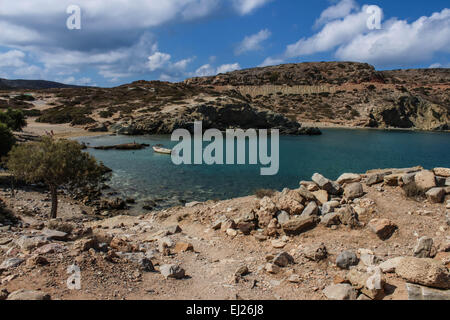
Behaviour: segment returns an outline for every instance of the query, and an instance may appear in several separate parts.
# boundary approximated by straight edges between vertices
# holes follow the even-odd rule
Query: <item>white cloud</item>
[[[25,53],[21,51],[17,50],[11,50],[4,53],[0,53],[0,67],[21,67],[25,65],[25,63],[23,59],[25,58]]]
[[[232,64],[225,64],[218,67],[216,72],[217,74],[231,72],[231,71],[240,70],[241,68],[239,64],[238,63],[234,63]]]
[[[345,17],[351,13],[354,10],[358,9],[359,7],[355,0],[344,0],[340,1],[335,5],[329,7],[321,13],[321,16],[316,21],[316,26],[320,25],[329,21]]]
[[[238,13],[242,15],[250,14],[251,13],[255,10],[263,6],[273,0],[233,0],[234,6]]]
[[[262,48],[261,44],[271,36],[271,32],[267,29],[263,29],[257,33],[249,36],[246,36],[236,49],[235,52],[236,55],[240,55],[247,52],[261,50]]]
[[[277,58],[269,57],[265,59],[258,67],[262,67],[278,65],[282,64],[286,61],[285,60],[281,58]]]
[[[431,68],[450,68],[450,63],[443,64],[441,63],[434,63],[432,64],[427,68],[433,69]]]
[[[450,9],[445,9],[438,13],[435,13],[429,17],[422,17],[411,23],[404,20],[393,19],[383,24],[382,30],[359,35],[351,41],[342,45],[336,52],[336,57],[346,60],[365,61],[375,64],[390,65],[398,65],[423,62],[432,59],[435,54],[439,52],[450,53]]]
[[[321,23],[326,22],[320,31],[308,38],[303,38],[294,44],[288,45],[284,54],[285,59],[302,57],[323,52],[334,52],[335,57],[340,60],[367,62],[378,66],[389,67],[395,66],[397,67],[430,61],[436,53],[450,53],[450,9],[444,9],[440,12],[434,13],[428,17],[424,16],[412,22],[395,18],[385,21],[382,25],[380,30],[370,30],[367,25],[370,15],[366,11],[368,5],[358,9],[353,1],[343,0],[324,11],[318,21]],[[333,12],[332,8],[339,10]]]
[[[150,71],[154,71],[160,69],[166,65],[170,60],[172,55],[168,54],[159,52],[155,52],[154,54],[148,57],[148,67]]]
[[[209,64],[206,64],[202,66],[196,70],[194,75],[199,77],[210,76],[216,75],[221,73],[225,73],[241,69],[240,65],[238,63],[234,63],[232,64],[224,64],[216,68],[215,68]]]

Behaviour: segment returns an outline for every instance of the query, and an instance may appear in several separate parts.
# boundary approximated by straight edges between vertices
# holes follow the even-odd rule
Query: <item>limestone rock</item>
[[[381,263],[379,266],[383,273],[394,273],[398,265],[401,261],[404,258],[402,257],[395,257],[397,258],[393,258]]]
[[[278,222],[281,224],[287,223],[290,219],[290,215],[285,211],[280,211],[282,212],[278,213],[277,218]]]
[[[418,172],[415,176],[415,183],[416,185],[420,190],[427,191],[431,189],[436,187],[435,175],[432,171],[425,170]]]
[[[35,291],[29,290],[20,289],[11,293],[8,297],[7,300],[19,300],[23,301],[28,300],[50,300],[50,295],[44,293],[39,291]]]
[[[450,273],[447,267],[446,267],[441,263],[432,259],[409,257],[405,257],[398,264],[395,271],[398,276],[409,282],[435,288],[444,289],[450,289]]]
[[[312,229],[316,227],[320,220],[318,217],[312,216],[313,217],[308,217],[302,218],[292,219],[288,222],[282,225],[283,230],[285,234],[290,236],[291,235],[295,236]]]
[[[194,251],[194,248],[192,244],[191,243],[179,242],[175,245],[174,250],[174,252],[179,253],[191,251]]]
[[[319,212],[319,209],[316,203],[314,202],[310,202],[303,211],[302,213],[302,217],[305,217],[318,216]]]
[[[324,295],[329,299],[332,300],[356,300],[357,298],[357,292],[351,285],[347,284],[334,284],[327,287],[323,290]]]
[[[398,227],[393,222],[388,219],[374,219],[369,222],[368,226],[370,230],[376,234],[381,240],[385,240],[389,239]]]
[[[339,225],[341,224],[341,214],[339,213],[330,213],[323,216],[321,218],[321,223],[328,227]]]
[[[364,194],[363,187],[361,183],[358,182],[347,185],[344,189],[344,196],[349,200],[351,200],[362,197]]]
[[[433,188],[426,192],[427,199],[431,202],[434,203],[443,203],[445,198],[446,193],[445,188]]]
[[[375,174],[371,174],[367,176],[366,183],[369,187],[370,186],[383,182],[384,176],[386,175],[376,173]]]
[[[450,177],[450,168],[436,168],[433,170],[435,175],[445,177]]]
[[[310,246],[305,248],[303,252],[304,256],[309,260],[317,262],[323,260],[327,258],[328,254],[326,246],[322,243],[321,244],[315,245]]]
[[[361,181],[361,175],[352,173],[343,173],[337,180],[337,184],[338,182],[341,186],[342,185],[350,183],[359,182]]]
[[[434,289],[410,283],[406,283],[406,287],[408,294],[408,300],[427,300],[450,301],[450,290],[442,290]]]
[[[315,197],[319,203],[319,204],[323,204],[327,202],[329,197],[328,192],[324,190],[317,190],[319,191],[312,192]]]
[[[42,234],[49,240],[51,241],[53,240],[60,241],[64,241],[67,239],[68,235],[67,233],[55,230],[50,230],[52,229],[44,228],[46,229],[42,230]]]
[[[177,279],[181,279],[185,277],[185,270],[180,267],[180,266],[174,264],[170,264],[168,265],[164,265],[160,267],[160,271],[163,276],[167,279],[170,278]]]
[[[433,239],[428,237],[421,237],[418,241],[416,246],[414,250],[414,256],[417,258],[430,258],[432,253],[433,245]]]
[[[3,262],[0,266],[0,271],[15,268],[22,264],[25,260],[21,258],[10,258],[3,261]]]

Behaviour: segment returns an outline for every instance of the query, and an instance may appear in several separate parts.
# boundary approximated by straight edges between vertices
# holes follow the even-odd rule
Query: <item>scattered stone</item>
[[[362,197],[364,194],[363,187],[361,183],[357,182],[355,183],[353,183],[346,186],[344,190],[344,196],[349,200],[351,200]]]
[[[174,225],[167,228],[168,235],[172,235],[174,234],[181,233],[182,231],[182,230],[179,225]]]
[[[345,252],[340,253],[337,258],[336,260],[336,264],[339,268],[344,269],[348,269],[352,266],[353,266],[357,265],[359,261],[357,256],[354,252],[350,251],[343,251]]]
[[[277,219],[280,224],[283,224],[289,222],[290,218],[290,216],[286,211],[282,211],[277,215]]]
[[[407,173],[409,174],[404,174],[401,178],[402,181],[404,185],[407,185],[413,183],[415,181],[415,177],[416,173]]]
[[[302,282],[302,278],[298,275],[296,274],[292,274],[292,276],[291,274],[287,280],[288,282],[293,283],[300,283]]]
[[[342,185],[350,183],[359,182],[361,181],[361,176],[358,174],[348,173],[344,173],[337,179],[337,184],[338,182],[341,186]]]
[[[25,260],[21,258],[10,258],[3,261],[3,262],[0,266],[0,271],[6,270],[10,269],[15,268],[22,264]]]
[[[22,236],[14,242],[20,247],[22,251],[26,252],[30,252],[37,248],[49,243],[49,242],[45,237],[41,236],[34,236],[36,237],[30,236]]]
[[[325,225],[327,227],[336,226],[341,224],[341,214],[339,213],[330,213],[323,216],[321,218],[321,223]]]
[[[249,235],[255,228],[255,224],[252,222],[240,222],[237,227],[244,235]]]
[[[329,201],[325,203],[324,203],[322,207],[321,214],[324,215],[334,212],[334,209],[338,207],[339,207],[340,203],[337,201]]]
[[[23,301],[28,300],[50,300],[50,295],[44,293],[39,291],[35,291],[29,290],[20,289],[11,293],[8,297],[7,300],[19,300]]]
[[[317,262],[323,260],[327,258],[328,254],[326,246],[322,243],[321,244],[309,246],[303,251],[304,256],[309,260]]]
[[[445,177],[450,177],[450,168],[436,168],[433,170],[435,175]]]
[[[44,254],[61,253],[67,250],[67,247],[58,243],[50,243],[36,249],[33,253],[36,254]]]
[[[355,211],[350,205],[347,205],[339,209],[338,213],[341,213],[340,220],[343,224],[348,226],[353,229],[359,228],[360,226],[358,215]]]
[[[381,174],[375,173],[376,174],[371,174],[367,176],[366,183],[369,187],[370,186],[383,182],[385,174]]]
[[[432,203],[443,203],[445,198],[446,192],[444,188],[433,188],[426,192],[427,199]]]
[[[212,224],[211,227],[213,230],[217,230],[221,229],[222,223],[223,223],[227,220],[226,217],[221,217]]]
[[[274,260],[273,258],[273,263],[278,266],[281,267],[287,267],[289,264],[294,263],[294,259],[292,256],[285,252],[282,252],[275,256]]]
[[[9,294],[8,290],[6,289],[1,289],[0,292],[0,301],[6,300]]]
[[[433,244],[433,239],[428,237],[421,237],[418,241],[416,246],[414,250],[414,257],[419,258],[430,258],[432,254]]]
[[[235,272],[235,276],[242,277],[248,274],[249,274],[249,270],[247,266],[243,265],[244,266],[240,266]]]
[[[283,230],[287,236],[295,236],[307,231],[308,231],[316,227],[320,220],[318,217],[312,216],[313,217],[308,217],[302,218],[292,219],[288,222],[282,225]]]
[[[397,258],[393,258],[381,263],[379,266],[383,273],[394,273],[398,265],[403,258],[404,257],[395,257]]]
[[[319,203],[320,204],[322,205],[328,201],[329,197],[328,192],[324,190],[317,190],[319,191],[312,192],[315,197]],[[313,203],[312,201],[311,203]]]
[[[374,219],[369,222],[368,226],[370,230],[376,234],[381,240],[386,240],[390,238],[397,229],[398,227],[393,222],[388,219]]]
[[[285,242],[281,240],[272,240],[271,244],[273,248],[280,249],[284,248],[286,246],[286,242]]]
[[[38,255],[33,255],[33,256],[28,259],[27,258],[26,264],[27,266],[32,267],[37,266],[41,266],[48,265],[49,263],[49,262],[45,257]]]
[[[357,298],[357,292],[351,285],[347,284],[334,284],[327,287],[323,290],[323,293],[328,299],[333,300],[356,300]]]
[[[268,263],[265,265],[265,269],[268,273],[272,274],[276,274],[280,272],[280,267],[272,263]]]
[[[185,277],[185,270],[183,269],[179,266],[174,264],[169,264],[171,265],[164,265],[160,267],[160,271],[163,276],[167,279],[172,278],[177,279],[181,279]]]
[[[403,175],[404,174],[392,174],[384,177],[384,181],[385,185],[390,186],[397,186],[399,185],[399,181]]]
[[[175,245],[174,250],[174,252],[179,253],[183,252],[194,251],[194,248],[192,244],[191,243],[179,242]]]
[[[233,238],[237,236],[238,234],[237,230],[233,229],[227,229],[226,231],[227,235]]]
[[[397,266],[395,271],[398,276],[412,283],[440,289],[450,289],[450,274],[448,268],[443,265],[442,263],[432,259],[424,258],[406,257],[401,259]]]
[[[425,191],[425,192],[431,189],[436,187],[435,175],[432,171],[424,170],[419,172],[415,175],[415,183],[417,187],[421,190]]]
[[[380,261],[380,260],[372,251],[365,249],[359,249],[358,251],[360,255],[360,260],[365,266],[370,267],[376,266]]]
[[[318,216],[319,212],[319,209],[316,203],[314,202],[310,202],[306,207],[303,212],[302,215],[302,217],[305,217]]]
[[[408,293],[408,300],[427,300],[432,301],[430,300],[446,301],[450,300],[450,290],[442,290],[434,289],[410,283],[406,283],[406,289]]]
[[[43,237],[44,236],[45,236],[47,240],[53,241],[54,240],[59,241],[63,241],[67,240],[68,234],[65,232],[55,230],[51,230],[51,229],[46,228],[42,230]]]

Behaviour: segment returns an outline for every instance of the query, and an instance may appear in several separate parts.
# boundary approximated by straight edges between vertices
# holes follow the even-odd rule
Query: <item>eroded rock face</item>
[[[395,271],[397,275],[409,282],[430,287],[442,289],[450,289],[450,273],[447,267],[446,267],[441,263],[432,259],[424,259],[412,257],[403,257],[398,264]]]

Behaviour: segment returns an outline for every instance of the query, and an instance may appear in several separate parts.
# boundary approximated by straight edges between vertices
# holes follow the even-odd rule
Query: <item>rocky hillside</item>
[[[435,69],[379,71],[367,64],[348,62],[322,62],[313,63],[289,64],[271,67],[242,70],[210,77],[192,78],[180,83],[153,81],[139,81],[113,88],[82,88],[52,89],[28,91],[27,95],[32,94],[37,101],[30,105],[31,97],[23,95],[21,90],[0,92],[0,109],[10,106],[26,110],[29,115],[40,116],[38,121],[52,124],[69,123],[75,126],[87,127],[91,131],[112,131],[132,134],[143,133],[171,133],[173,128],[189,128],[194,120],[203,120],[207,125],[222,129],[238,126],[244,128],[280,128],[284,134],[318,134],[317,126],[337,126],[434,130],[450,130],[450,69]],[[314,129],[302,129],[301,122]],[[33,104],[41,106],[36,111]]]
[[[210,77],[196,78],[185,80],[187,84],[227,90],[235,89],[248,98],[253,105],[284,114],[290,118],[305,122],[318,122],[337,125],[387,128],[413,128],[427,130],[449,130],[450,122],[450,69],[430,69],[377,71],[374,67],[367,64],[348,62],[323,62],[315,63],[288,64],[270,67],[242,70]]]
[[[56,82],[41,80],[9,80],[0,78],[0,90],[15,90],[26,89],[37,90],[41,89],[60,88],[73,88],[78,87],[73,85],[68,85]]]

